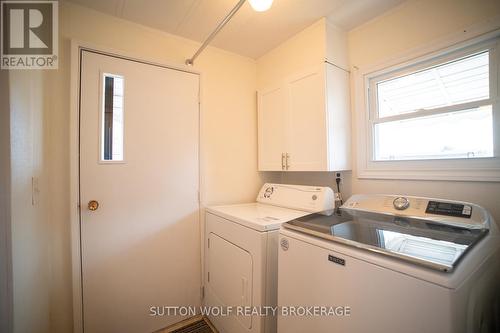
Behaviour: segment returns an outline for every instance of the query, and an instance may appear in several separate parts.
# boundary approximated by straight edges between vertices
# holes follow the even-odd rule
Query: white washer
[[[338,213],[328,217],[312,215],[283,224],[280,234],[278,305],[282,307],[301,306],[323,306],[329,311],[333,308],[338,311],[322,316],[278,316],[278,332],[286,333],[301,332],[347,332],[351,333],[372,332],[397,332],[460,333],[499,332],[498,314],[500,310],[499,293],[500,238],[497,226],[487,211],[475,204],[417,197],[402,197],[382,195],[355,195],[348,200]],[[350,315],[344,316],[348,308]],[[321,307],[316,314],[321,314]]]
[[[316,212],[332,211],[334,198],[332,189],[325,187],[273,184],[265,184],[261,189],[255,203],[210,207],[206,209],[205,250],[205,275],[204,280],[205,292],[204,305],[222,309],[225,314],[208,316],[219,332],[224,333],[253,332],[253,333],[276,332],[276,316],[243,315],[237,309],[262,309],[266,306],[277,306],[277,276],[278,230],[282,223]],[[229,308],[233,313],[226,313]]]

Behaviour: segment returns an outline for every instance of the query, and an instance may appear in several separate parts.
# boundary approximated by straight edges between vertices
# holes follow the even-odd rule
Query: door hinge
[[[207,248],[210,248],[210,238],[208,238],[208,241]]]
[[[201,286],[200,290],[201,288],[201,299],[204,299],[205,295],[205,291],[204,286]]]
[[[40,193],[39,184],[39,178],[34,176],[32,177],[31,178],[31,200],[32,206],[37,206],[39,202]]]
[[[198,198],[198,203],[201,203],[201,192],[198,190],[197,194]]]
[[[207,281],[210,282],[210,272],[207,272]]]

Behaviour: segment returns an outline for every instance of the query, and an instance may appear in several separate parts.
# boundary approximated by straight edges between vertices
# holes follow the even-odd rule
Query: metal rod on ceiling
[[[193,65],[195,60],[199,55],[209,44],[215,37],[218,33],[230,20],[237,12],[242,6],[245,2],[247,0],[239,0],[239,1],[235,6],[224,18],[218,25],[215,29],[207,38],[196,52],[191,58],[186,60],[186,65]]]

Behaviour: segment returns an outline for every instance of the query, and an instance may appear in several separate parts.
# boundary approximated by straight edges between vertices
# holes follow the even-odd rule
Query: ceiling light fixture
[[[248,0],[251,6],[255,11],[259,12],[263,12],[268,10],[271,8],[273,1],[274,0]]]
[[[246,0],[239,0],[235,6],[217,26],[214,31],[210,34],[197,51],[193,56],[185,61],[185,65],[193,65],[195,60],[199,55],[209,44],[213,40],[217,34],[230,20],[242,6]],[[254,10],[258,12],[262,12],[268,10],[271,6],[274,0],[249,0],[250,5]]]

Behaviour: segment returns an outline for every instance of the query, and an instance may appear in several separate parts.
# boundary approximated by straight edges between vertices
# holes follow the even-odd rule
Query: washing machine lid
[[[247,204],[242,204],[218,206],[213,206],[206,209],[208,212],[244,226],[262,232],[279,229],[283,223],[289,221],[311,214],[310,212],[301,211],[260,203],[249,203]]]
[[[356,205],[348,204],[355,201],[349,199],[348,203],[335,214],[331,216],[324,216],[315,214],[297,219],[284,224],[284,227],[307,234],[386,255],[430,268],[446,272],[452,271],[466,254],[470,250],[484,237],[489,233],[489,227],[478,228],[479,223],[475,221],[463,223],[450,217],[451,222],[442,221],[444,215],[440,215],[439,220],[433,219],[435,210],[428,216],[415,217],[408,215],[391,213],[388,208],[378,206],[375,210],[370,211],[361,205],[361,209],[355,209]],[[435,200],[430,200],[431,203],[419,208],[427,211],[429,207],[434,207]],[[475,205],[476,213],[483,217],[483,212],[477,212],[481,208]]]

